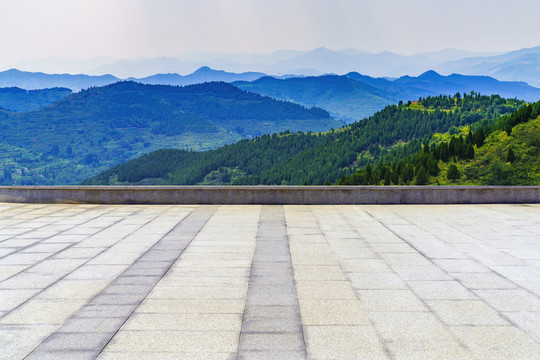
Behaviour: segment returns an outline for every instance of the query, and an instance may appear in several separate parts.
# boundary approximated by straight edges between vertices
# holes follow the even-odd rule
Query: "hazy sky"
[[[226,52],[270,52],[280,49],[308,50],[323,46],[333,49],[354,48],[375,52],[386,50],[406,54],[450,48],[479,51],[504,51],[540,45],[540,0],[256,0],[0,0],[0,63],[5,64],[23,59],[42,58],[54,56],[76,59],[98,56],[121,58],[144,56],[176,56],[191,50]]]

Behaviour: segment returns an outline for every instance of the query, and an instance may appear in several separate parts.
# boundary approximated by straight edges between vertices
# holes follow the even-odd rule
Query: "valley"
[[[452,97],[442,96],[425,98],[420,101],[389,106],[370,117],[339,129],[320,133],[311,132],[294,134],[288,131],[272,135],[266,135],[250,140],[246,140],[206,152],[192,152],[180,150],[161,150],[112,168],[83,183],[94,185],[133,184],[160,185],[193,185],[206,183],[211,176],[217,184],[228,185],[314,185],[333,184],[345,179],[368,166],[390,162],[398,163],[407,161],[421,150],[421,145],[438,133],[459,133],[463,127],[491,126],[524,106],[524,101],[504,99],[497,95],[488,96],[472,93]],[[402,184],[413,184],[416,169],[411,165],[412,174],[402,179]],[[372,181],[376,185],[382,181],[380,177]]]
[[[466,136],[466,127],[481,121],[492,121],[523,106],[523,100],[532,102],[540,98],[540,89],[518,82],[501,81],[485,76],[441,75],[434,71],[428,71],[416,77],[405,76],[394,79],[372,77],[355,72],[339,75],[271,77],[258,72],[232,73],[202,67],[191,75],[163,74],[127,81],[112,77],[102,77],[8,72],[12,78],[19,74],[19,81],[43,81],[54,86],[55,81],[91,85],[86,89],[53,88],[38,90],[25,90],[13,87],[0,89],[0,183],[7,185],[68,184],[86,183],[117,184],[311,184],[338,183],[370,163],[374,165],[398,148],[402,157],[418,151],[425,138],[457,128]],[[104,86],[93,86],[93,81],[114,81]],[[124,170],[117,174],[109,173],[118,166]],[[159,164],[158,168],[145,165],[147,161]],[[133,159],[138,170],[128,169]],[[0,74],[0,83],[7,78],[5,72]],[[426,109],[422,103],[435,101]],[[442,177],[434,183],[446,183]],[[459,104],[454,94],[461,94]]]
[[[103,87],[93,88],[73,94],[43,109],[27,112],[0,111],[0,141],[4,184],[75,184],[114,165],[127,161],[148,152],[163,148],[180,148],[200,151],[211,149],[246,138],[287,130],[306,131],[313,129],[320,132],[343,124],[331,118],[326,111],[316,108],[309,109],[293,103],[280,101],[243,91],[227,83],[209,83],[184,87],[145,85],[132,82],[121,82]]]

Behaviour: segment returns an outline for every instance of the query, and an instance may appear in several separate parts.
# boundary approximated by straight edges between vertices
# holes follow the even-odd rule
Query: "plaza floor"
[[[41,205],[0,203],[0,359],[411,359],[540,359],[540,205],[346,206],[172,206]]]

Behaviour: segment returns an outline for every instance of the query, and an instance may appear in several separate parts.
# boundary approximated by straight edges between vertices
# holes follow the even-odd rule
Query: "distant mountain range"
[[[395,54],[390,52],[372,53],[355,49],[333,50],[319,48],[310,51],[280,50],[270,54],[258,53],[231,53],[189,52],[177,57],[147,57],[117,60],[111,58],[99,57],[82,60],[73,60],[58,58],[27,60],[12,64],[12,68],[35,72],[60,73],[99,75],[109,74],[125,79],[132,77],[141,78],[160,73],[171,73],[188,74],[205,65],[231,72],[243,72],[250,71],[278,75],[288,74],[319,75],[326,73],[344,74],[352,71],[356,71],[373,76],[387,76],[418,75],[425,71],[445,62],[471,57],[495,55],[495,53],[470,52],[456,49],[449,49],[406,56]]]
[[[139,79],[135,78],[121,79],[111,75],[92,76],[88,75],[54,74],[27,72],[14,69],[0,72],[0,88],[5,87],[16,87],[28,90],[43,89],[59,87],[67,88],[74,91],[78,91],[92,87],[98,87],[108,85],[125,80],[133,81],[145,84],[160,85],[179,85],[183,86],[207,82],[220,81],[228,82],[241,81],[252,81],[266,75],[267,74],[250,72],[237,74],[218,70],[214,70],[204,66],[193,73],[185,76],[174,74],[159,74]]]
[[[538,47],[523,49],[500,55],[483,57],[469,57],[462,59],[446,62],[434,68],[444,74],[456,73],[474,75],[487,75],[501,80],[516,81],[523,81],[534,86],[540,86],[540,45]]]
[[[484,76],[470,76],[458,75],[442,76],[431,70],[417,77],[404,76],[397,79],[376,78],[354,72],[342,76],[328,75],[305,77],[291,77],[275,78],[262,73],[233,73],[202,67],[190,75],[166,74],[159,74],[145,78],[129,80],[145,84],[184,86],[199,83],[218,81],[229,82],[244,90],[282,100],[294,102],[309,107],[319,107],[329,111],[334,118],[347,122],[360,120],[391,104],[440,94],[453,95],[458,92],[463,93],[474,91],[484,94],[497,94],[507,98],[517,98],[529,101],[537,101],[540,97],[540,89],[530,86],[525,83],[500,81]],[[30,73],[15,70],[0,73],[0,86],[16,86],[27,89],[40,88],[64,87],[77,91],[83,88],[98,87],[122,81],[110,75],[97,77],[81,75]],[[69,89],[61,91],[28,91],[12,89],[0,91],[0,107],[16,111],[34,110],[51,104],[70,93]]]
[[[0,87],[16,87],[28,90],[44,89],[60,87],[70,89],[74,91],[78,91],[85,88],[108,85],[121,80],[111,75],[93,76],[86,75],[56,74],[35,73],[22,71],[15,69],[5,71],[0,72]]]
[[[502,82],[489,77],[481,76],[468,76],[458,75],[442,76],[433,71],[429,71],[417,77],[406,76],[393,80],[371,77],[354,72],[343,76],[330,75],[315,77],[293,78],[280,80],[270,77],[264,77],[252,82],[236,82],[232,84],[244,90],[257,93],[275,98],[294,102],[308,106],[315,106],[320,107],[328,111],[336,118],[349,122],[363,119],[388,105],[402,101],[415,100],[421,97],[444,95],[453,95],[457,93],[468,93],[473,91],[488,95],[497,94],[507,98],[517,98],[529,101],[538,101],[540,97],[540,89],[528,85],[522,82]]]
[[[504,53],[469,52],[455,49],[448,49],[404,56],[387,51],[379,53],[372,53],[355,49],[331,50],[323,47],[309,51],[282,50],[269,54],[224,53],[190,52],[177,57],[139,58],[121,60],[103,57],[99,57],[82,60],[73,60],[53,58],[20,61],[10,67],[27,71],[36,72],[99,75],[111,74],[119,79],[147,78],[156,74],[189,74],[204,66],[221,69],[228,72],[238,73],[251,72],[276,75],[293,74],[312,76],[327,74],[346,74],[350,72],[356,72],[375,77],[386,77],[417,76],[431,69],[447,76],[454,73],[469,75],[484,75],[507,81],[523,81],[540,88],[540,47],[528,48]]]
[[[451,49],[405,56],[386,51],[379,53],[372,53],[355,49],[333,50],[322,47],[309,51],[282,50],[269,54],[231,54],[205,53],[199,52],[186,54],[177,58],[153,58],[129,60],[122,60],[115,63],[102,65],[87,72],[94,75],[106,74],[113,74],[120,77],[144,77],[150,74],[159,73],[188,73],[203,65],[222,69],[233,72],[242,72],[251,71],[277,75],[290,74],[300,74],[308,76],[321,75],[327,73],[344,74],[352,71],[356,71],[373,76],[388,76],[417,75],[444,62],[476,56],[494,55],[491,53],[477,53]]]
[[[177,85],[182,86],[195,84],[199,83],[219,81],[225,82],[244,81],[252,81],[268,75],[263,73],[251,72],[239,73],[241,74],[227,72],[220,70],[215,70],[205,66],[200,68],[191,74],[183,76],[175,73],[163,74],[158,74],[140,79],[130,78],[128,80],[139,82],[144,84],[161,85]]]

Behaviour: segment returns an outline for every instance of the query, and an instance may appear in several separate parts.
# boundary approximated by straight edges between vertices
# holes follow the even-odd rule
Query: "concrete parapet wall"
[[[540,186],[507,186],[503,187],[487,186],[377,186],[208,186],[22,186],[18,187],[0,187],[0,202],[45,203],[90,204],[463,204],[486,203],[540,203]]]

